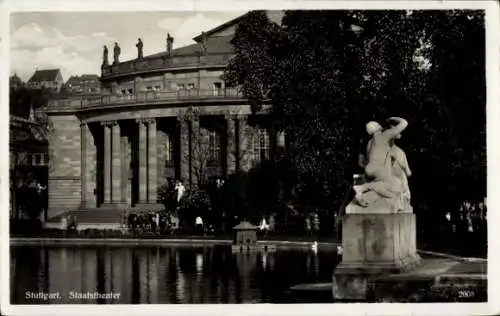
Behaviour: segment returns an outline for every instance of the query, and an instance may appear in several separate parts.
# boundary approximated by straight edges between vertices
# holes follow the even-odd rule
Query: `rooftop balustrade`
[[[238,88],[222,88],[220,89],[194,89],[174,91],[153,91],[141,92],[133,94],[116,95],[106,94],[75,97],[66,99],[52,100],[49,102],[48,111],[85,109],[94,108],[99,108],[109,106],[124,105],[145,104],[190,100],[209,100],[240,99],[244,98],[242,91]]]
[[[102,67],[102,78],[111,77],[119,75],[127,75],[139,72],[162,70],[171,68],[194,67],[213,65],[227,65],[232,55],[225,54],[221,55],[208,55],[169,57],[161,56],[153,58],[136,59]]]

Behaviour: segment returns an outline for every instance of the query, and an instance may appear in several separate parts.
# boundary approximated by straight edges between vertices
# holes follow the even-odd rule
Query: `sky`
[[[200,34],[245,13],[244,11],[236,12],[229,11],[213,12],[154,12],[22,12],[12,13],[10,17],[10,40],[11,76],[15,73],[24,81],[28,80],[36,70],[59,68],[65,81],[72,75],[91,74],[100,74],[100,67],[102,60],[103,45],[107,45],[110,52],[109,57],[111,61],[113,43],[118,42],[121,48],[120,61],[136,58],[138,49],[134,46],[140,37],[144,44],[144,56],[166,50],[166,37],[169,32],[174,38],[174,48],[192,44],[192,38]]]

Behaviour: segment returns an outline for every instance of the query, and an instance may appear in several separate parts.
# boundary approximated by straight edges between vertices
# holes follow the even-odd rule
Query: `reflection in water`
[[[268,269],[268,254],[269,253],[265,252],[263,254],[262,252],[261,259],[262,267],[264,271],[267,271]]]
[[[179,262],[179,256],[177,252],[175,254],[175,263],[177,275],[177,283],[176,281],[177,289],[176,287],[177,293],[177,297],[178,299],[181,303],[185,301],[184,290],[186,284],[183,273],[182,274]]]
[[[197,253],[196,256],[196,269],[197,275],[201,276],[202,275],[203,267],[203,254],[201,253]]]
[[[320,251],[316,254],[307,250],[279,250],[275,253],[232,253],[230,247],[223,246],[203,247],[27,247],[13,246],[11,252],[11,299],[13,304],[63,304],[67,303],[86,304],[126,304],[149,303],[153,304],[200,303],[277,303],[285,301],[284,293],[290,286],[301,283],[320,282],[330,282],[332,273],[336,263],[336,255],[332,252]],[[70,298],[70,291],[78,293],[120,293],[119,299],[101,298]],[[60,292],[61,300],[49,300],[26,298],[26,291],[34,293],[49,293]]]

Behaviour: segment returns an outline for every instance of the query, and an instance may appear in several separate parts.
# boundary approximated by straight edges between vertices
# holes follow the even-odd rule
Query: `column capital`
[[[110,121],[101,121],[101,125],[103,126],[107,126],[109,127],[118,125],[118,121],[114,120]]]
[[[225,120],[230,121],[228,120],[233,120],[233,121],[238,119],[238,115],[236,114],[232,114],[228,113],[230,114],[224,114],[224,116]]]
[[[152,117],[154,118],[137,118],[136,121],[138,124],[148,125],[151,124],[156,124],[156,118]]]
[[[246,114],[236,114],[235,116],[237,120],[241,120],[244,121],[242,120],[246,121],[248,119],[248,115]]]
[[[194,122],[198,122],[200,117],[199,115],[187,114],[187,113],[185,114],[180,114],[176,116],[177,122],[178,123],[185,123]]]

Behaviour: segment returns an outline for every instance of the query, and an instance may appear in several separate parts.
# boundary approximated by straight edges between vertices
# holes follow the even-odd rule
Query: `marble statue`
[[[121,49],[117,42],[115,42],[114,47],[114,51],[113,49],[114,55],[114,60],[113,62],[114,64],[119,63],[119,56],[121,53]]]
[[[138,38],[138,41],[136,45],[138,52],[138,57],[136,58],[141,59],[143,58],[143,43],[141,39],[142,38]]]
[[[103,61],[102,65],[104,66],[108,66],[109,65],[108,54],[108,49],[106,45],[104,45],[103,50]]]
[[[391,154],[393,166],[393,174],[400,180],[402,197],[405,203],[409,204],[411,200],[411,196],[409,187],[408,178],[412,174],[409,166],[405,152],[399,147],[395,144],[393,144],[391,150]]]
[[[390,127],[385,129],[377,122],[372,121],[366,125],[366,129],[371,138],[368,143],[364,163],[364,182],[354,185],[355,198],[346,209],[346,213],[367,212],[373,211],[377,213],[382,213],[405,212],[411,211],[411,207],[409,203],[410,197],[410,193],[407,179],[411,174],[405,154],[403,150],[394,144],[395,139],[399,139],[402,133],[408,125],[407,121],[398,117],[392,117],[388,119]]]

